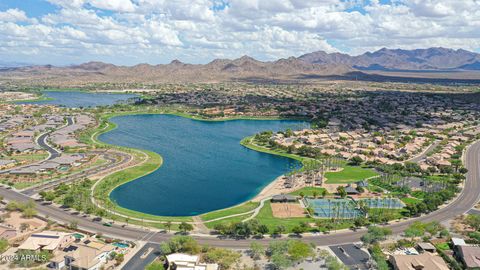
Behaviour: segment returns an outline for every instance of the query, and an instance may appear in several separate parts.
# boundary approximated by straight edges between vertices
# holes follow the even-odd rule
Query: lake
[[[149,150],[160,154],[163,158],[163,165],[153,173],[120,186],[112,191],[110,198],[122,207],[146,213],[164,216],[192,216],[236,205],[252,198],[278,176],[291,170],[292,166],[299,166],[298,162],[287,158],[262,153],[245,148],[239,144],[242,138],[267,130],[284,130],[288,128],[299,129],[308,126],[307,122],[299,121],[265,120],[199,121],[172,115],[133,115],[115,117],[110,120],[117,124],[118,128],[101,135],[99,139],[104,142],[112,144]]]
[[[63,106],[71,108],[86,107],[91,107],[113,105],[117,103],[126,101],[131,98],[139,96],[134,94],[102,93],[87,92],[73,91],[42,91],[45,97],[53,99],[51,100],[45,100],[29,102],[19,102],[25,104],[39,104],[56,105]]]

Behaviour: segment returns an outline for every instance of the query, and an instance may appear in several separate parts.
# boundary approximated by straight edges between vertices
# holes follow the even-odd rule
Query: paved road
[[[6,170],[0,171],[0,174],[9,172],[10,171],[16,169],[18,169],[31,166],[35,164],[39,164],[45,161],[51,160],[60,156],[62,152],[58,150],[48,144],[47,141],[49,136],[52,131],[49,131],[39,136],[35,141],[38,145],[49,153],[49,155],[46,159],[30,164],[19,166],[12,168]],[[63,127],[69,126],[73,124],[74,122],[73,117],[67,117],[67,122]]]
[[[60,156],[61,154],[62,153],[51,146],[47,143],[47,140],[50,134],[51,133],[45,133],[38,137],[37,141],[38,145],[44,149],[49,153],[49,157],[45,160],[51,160]]]
[[[47,160],[51,160],[60,156],[62,152],[54,148],[47,143],[48,138],[51,132],[47,132],[38,137],[37,141],[38,145],[44,149],[49,153],[49,158],[48,156]],[[74,122],[73,117],[67,117],[67,122],[65,126],[63,127],[66,127],[74,124]],[[60,129],[63,128],[62,126]]]
[[[94,175],[103,171],[109,170],[114,168],[118,166],[122,166],[130,161],[130,155],[119,152],[112,153],[110,152],[96,152],[100,155],[106,160],[107,160],[107,164],[97,166],[86,169],[72,174],[66,177],[56,180],[47,182],[43,184],[24,189],[20,192],[22,193],[31,196],[45,190],[51,189],[56,186],[62,183],[66,183],[73,182],[77,180],[86,178],[90,175]]]
[[[128,261],[122,269],[122,270],[141,269],[145,269],[146,266],[152,262],[156,258],[161,255],[159,245],[157,244],[152,243],[148,243],[145,245]],[[143,258],[142,257],[150,248],[151,250],[148,254],[148,255]]]
[[[415,221],[429,222],[430,221],[441,221],[450,219],[458,215],[463,214],[470,210],[478,201],[480,193],[480,168],[479,164],[480,148],[480,142],[473,144],[467,151],[466,156],[466,166],[469,171],[464,187],[458,198],[446,206],[428,215],[402,222],[396,222],[387,226],[392,229],[394,234],[398,234],[404,231],[409,225]],[[92,232],[101,232],[105,235],[115,237],[132,240],[144,239],[153,243],[159,243],[170,238],[171,234],[160,233],[156,233],[136,227],[122,227],[116,224],[111,227],[102,226],[101,222],[92,221],[92,218],[87,218],[79,216],[50,205],[44,205],[37,202],[37,209],[41,214],[46,215],[51,219],[61,222],[68,223],[75,220],[78,224],[79,228]],[[303,240],[324,246],[351,243],[359,241],[361,236],[365,233],[365,229],[354,231],[346,231],[324,235],[309,235],[303,237]],[[201,244],[207,244],[211,246],[234,248],[248,248],[252,241],[257,241],[263,244],[267,244],[271,239],[251,240],[242,240],[222,239],[212,236],[196,236],[192,236],[197,239]],[[31,199],[28,196],[5,188],[0,188],[0,195],[8,200],[25,201]]]
[[[416,163],[417,163],[426,158],[428,154],[432,152],[440,143],[442,141],[435,141],[421,154],[420,155],[413,158],[407,161],[411,162]]]

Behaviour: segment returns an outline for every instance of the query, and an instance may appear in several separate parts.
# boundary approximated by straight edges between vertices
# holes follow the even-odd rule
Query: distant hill
[[[475,71],[480,70],[480,54],[463,50],[457,50],[442,48],[419,49],[415,50],[388,49],[384,48],[375,52],[368,52],[358,56],[352,56],[340,53],[328,53],[321,51],[306,54],[299,57],[291,57],[274,61],[263,62],[248,56],[243,56],[237,59],[216,59],[207,64],[187,64],[175,59],[171,63],[158,65],[140,64],[133,66],[120,66],[99,62],[91,62],[64,67],[57,67],[49,65],[12,67],[0,70],[0,78],[28,81],[39,81],[43,83],[77,85],[88,83],[117,82],[130,83],[140,82],[151,83],[174,82],[211,82],[234,81],[269,81],[337,78],[338,79],[354,79],[371,77],[373,76],[363,76],[362,72],[370,73],[375,72],[402,72],[427,74],[433,72],[438,72],[435,78],[440,78],[443,72],[460,71]],[[475,74],[473,79],[478,79]]]
[[[13,68],[27,66],[32,64],[23,63],[19,62],[15,62],[1,61],[0,59],[0,69],[5,68]]]
[[[301,56],[298,58],[310,63],[325,64],[331,64],[333,63],[342,64],[362,70],[441,70],[464,69],[470,69],[470,65],[478,66],[478,62],[480,62],[480,54],[460,49],[456,50],[443,48],[436,48],[409,50],[394,49],[394,50],[384,48],[375,52],[368,52],[358,56],[350,56],[346,54],[340,54],[336,53],[330,54],[321,51],[307,54]]]

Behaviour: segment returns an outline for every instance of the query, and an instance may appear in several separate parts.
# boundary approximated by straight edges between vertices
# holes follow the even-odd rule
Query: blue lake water
[[[120,186],[112,191],[111,198],[123,207],[146,213],[165,216],[178,216],[195,215],[236,205],[252,198],[274,179],[299,164],[293,160],[247,149],[238,143],[245,137],[266,130],[301,129],[309,124],[301,121],[284,121],[276,120],[262,121],[240,120],[215,122],[199,121],[171,115],[134,115],[114,117],[110,120],[118,125],[117,129],[101,135],[99,139],[107,143],[153,151],[163,156],[163,165],[153,173]]]
[[[85,92],[75,91],[43,91],[44,96],[49,98],[53,98],[53,100],[48,100],[29,102],[23,102],[21,103],[36,104],[40,104],[59,105],[71,108],[104,106],[109,105],[113,105],[119,102],[127,101],[129,99],[138,96],[134,94],[118,94]]]

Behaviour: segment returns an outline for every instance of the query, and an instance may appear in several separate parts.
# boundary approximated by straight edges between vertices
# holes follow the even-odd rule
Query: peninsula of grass
[[[211,212],[204,214],[200,215],[200,216],[203,221],[207,221],[216,219],[228,216],[245,213],[252,211],[260,205],[260,203],[258,202],[252,202],[251,201],[229,208]]]
[[[243,146],[256,151],[270,154],[284,157],[293,159],[298,161],[304,164],[310,160],[313,160],[310,158],[304,157],[297,155],[289,153],[286,151],[278,149],[273,150],[253,143],[253,140],[254,136],[250,136],[241,140],[240,144]]]
[[[329,172],[325,173],[326,181],[327,184],[346,184],[351,183],[379,175],[373,169],[367,169],[360,167],[346,165],[341,171],[337,172]]]

